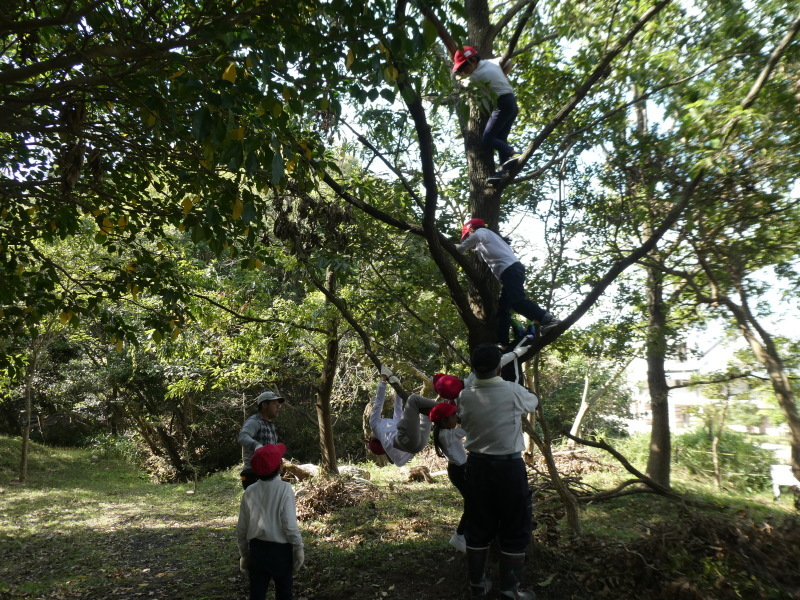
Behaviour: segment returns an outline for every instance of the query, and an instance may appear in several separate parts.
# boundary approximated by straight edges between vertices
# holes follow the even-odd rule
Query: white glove
[[[386,367],[381,367],[381,374],[388,378],[389,383],[398,384],[399,386],[400,382],[399,379],[393,375],[392,371]]]
[[[303,546],[294,545],[293,548],[293,572],[297,572],[301,568],[304,563],[304,550]]]
[[[249,573],[248,568],[248,558],[246,557],[240,557],[239,566],[240,571],[244,574],[246,575]]]

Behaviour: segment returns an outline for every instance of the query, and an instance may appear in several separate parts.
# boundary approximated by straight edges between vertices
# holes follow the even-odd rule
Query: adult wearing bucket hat
[[[257,481],[257,476],[251,467],[251,460],[255,451],[267,444],[276,444],[278,440],[277,431],[273,421],[279,414],[285,399],[271,391],[266,391],[259,395],[254,402],[257,412],[245,421],[238,435],[238,441],[243,449],[243,469],[241,473],[241,479],[244,490]]]

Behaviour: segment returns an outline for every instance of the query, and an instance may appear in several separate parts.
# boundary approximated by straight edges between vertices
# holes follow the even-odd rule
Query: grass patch
[[[246,579],[238,572],[238,557],[233,534],[241,491],[236,469],[199,480],[196,491],[192,484],[156,485],[128,464],[113,458],[92,459],[91,451],[57,449],[32,444],[28,485],[16,485],[20,440],[0,437],[0,599],[93,599],[144,598],[156,600],[246,599]],[[538,522],[524,575],[540,599],[653,598],[717,599],[756,598],[787,600],[800,597],[796,558],[800,552],[800,524],[788,498],[775,504],[767,493],[747,497],[728,492],[717,493],[695,479],[675,479],[675,490],[716,504],[714,511],[693,509],[648,493],[580,506],[583,535],[575,539],[566,529],[559,504],[544,494],[535,509]],[[308,600],[381,599],[423,600],[464,598],[467,589],[464,559],[447,544],[462,512],[461,498],[444,475],[432,483],[408,483],[405,469],[359,465],[370,471],[372,487],[357,503],[305,518],[300,525],[306,545],[306,566],[296,575],[295,598]],[[601,454],[593,455],[565,471],[598,488],[609,489],[629,476]]]

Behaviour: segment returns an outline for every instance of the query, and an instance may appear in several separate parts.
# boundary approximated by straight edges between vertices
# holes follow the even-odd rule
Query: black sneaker
[[[496,183],[501,182],[504,178],[506,174],[505,170],[500,169],[487,178],[487,183]]]
[[[544,334],[555,327],[561,323],[561,320],[557,319],[551,313],[547,313],[540,322],[540,333]]]
[[[502,163],[501,168],[507,170],[512,168],[516,166],[522,156],[519,154],[514,154],[508,159]]]

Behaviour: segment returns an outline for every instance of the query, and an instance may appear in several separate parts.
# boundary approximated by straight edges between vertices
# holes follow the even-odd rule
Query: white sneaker
[[[466,553],[466,544],[465,537],[455,532],[451,538],[450,537],[449,543],[455,548],[462,553]]]

